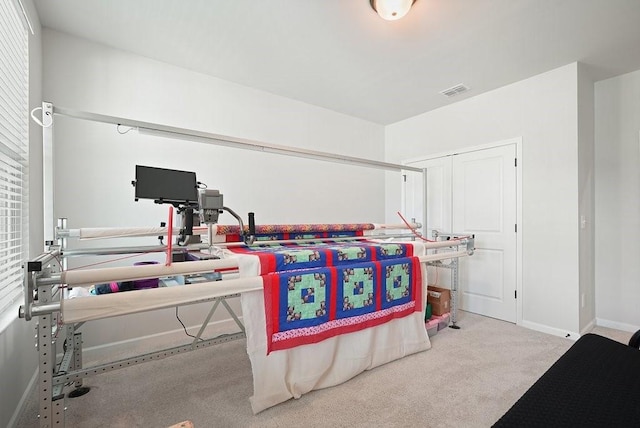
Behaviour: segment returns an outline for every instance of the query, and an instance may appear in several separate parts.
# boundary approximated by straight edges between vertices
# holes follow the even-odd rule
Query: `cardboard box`
[[[427,292],[427,300],[432,306],[432,315],[442,315],[450,312],[450,290],[448,289],[438,287],[430,285],[429,284]]]

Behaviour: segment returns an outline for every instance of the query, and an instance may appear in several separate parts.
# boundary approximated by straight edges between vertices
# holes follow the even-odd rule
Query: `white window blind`
[[[0,319],[4,316],[22,295],[22,265],[28,254],[28,120],[29,115],[28,102],[28,34],[21,15],[13,1],[0,1]]]

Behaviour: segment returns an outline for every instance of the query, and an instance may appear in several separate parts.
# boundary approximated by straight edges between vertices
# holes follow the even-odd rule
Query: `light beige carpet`
[[[244,342],[238,341],[128,368],[85,379],[85,385],[91,387],[90,393],[81,397],[67,400],[66,427],[166,427],[188,419],[197,427],[358,427],[373,426],[396,427],[490,427],[573,342],[489,318],[463,312],[459,315],[461,330],[444,329],[432,338],[432,350],[410,356],[364,373],[339,386],[312,392],[297,400],[290,400],[256,415],[252,414],[248,399],[252,393],[252,373]],[[37,397],[34,390],[17,424],[21,428],[37,427]],[[600,328],[599,333],[624,342],[632,335]]]

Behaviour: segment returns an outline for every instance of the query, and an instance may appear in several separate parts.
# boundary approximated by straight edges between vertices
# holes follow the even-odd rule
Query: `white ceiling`
[[[384,21],[375,14],[367,0],[34,0],[42,25],[104,44],[251,87],[381,124],[389,124],[576,61],[586,63],[597,80],[640,69],[640,0],[417,0],[409,14],[399,21]],[[472,89],[449,99],[438,92],[461,83]]]

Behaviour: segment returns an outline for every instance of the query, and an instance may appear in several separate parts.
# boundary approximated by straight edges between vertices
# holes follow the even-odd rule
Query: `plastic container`
[[[138,290],[142,289],[157,288],[159,285],[159,278],[149,278],[145,279],[133,280],[134,288]],[[154,265],[159,263],[155,261],[142,261],[134,263],[134,266]]]

